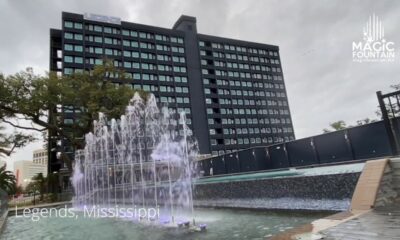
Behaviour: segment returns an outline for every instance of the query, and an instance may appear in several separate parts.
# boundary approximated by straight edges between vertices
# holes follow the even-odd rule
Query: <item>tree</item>
[[[124,85],[130,81],[125,78],[125,74],[114,67],[112,61],[105,61],[105,65],[97,66],[89,72],[77,73],[70,75],[59,76],[55,73],[50,73],[45,76],[39,76],[34,74],[32,68],[6,77],[0,74],[0,104],[1,120],[17,128],[42,132],[48,132],[57,139],[69,143],[73,149],[80,149],[84,147],[83,136],[93,129],[93,120],[98,119],[98,113],[102,112],[109,118],[118,118],[124,111],[126,106],[134,94],[134,90]],[[72,171],[72,161],[61,146],[57,150],[60,154],[60,158],[65,162],[69,170]],[[33,122],[32,126],[24,126],[14,123],[9,119],[18,118]],[[62,112],[74,112],[79,117],[72,121],[65,120]],[[111,82],[111,78],[117,78],[122,85],[118,87]],[[143,92],[140,93],[145,97]]]
[[[6,156],[10,156],[16,148],[19,148],[25,146],[26,144],[35,140],[35,137],[31,135],[24,134],[20,132],[16,132],[16,131],[12,134],[8,135],[4,133],[5,127],[1,125],[0,124],[0,157]],[[1,120],[0,123],[1,124]]]
[[[330,123],[330,127],[334,130],[328,129],[323,129],[323,132],[326,133],[334,131],[342,130],[346,128],[346,123],[342,120],[337,121],[332,123]]]
[[[366,119],[358,120],[356,121],[357,125],[358,126],[359,126],[375,122],[377,121],[376,119],[364,118]]]
[[[40,195],[40,200],[43,201],[44,195],[44,193],[46,193],[47,180],[43,175],[42,173],[39,173],[32,178],[33,182],[36,186],[35,185],[34,189],[39,191]]]
[[[6,166],[2,166],[4,167],[0,167],[0,189],[4,190],[5,191],[10,195],[14,193],[16,184],[16,179],[14,175],[11,171],[6,170]]]

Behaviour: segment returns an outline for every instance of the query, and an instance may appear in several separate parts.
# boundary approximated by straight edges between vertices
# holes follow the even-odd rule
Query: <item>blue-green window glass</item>
[[[95,36],[94,39],[94,41],[98,43],[102,43],[102,37],[98,36]]]
[[[71,56],[64,56],[64,62],[71,63],[73,62],[73,57]]]
[[[83,35],[81,34],[74,34],[74,39],[77,40],[81,40],[79,41],[83,40]]]
[[[83,63],[83,58],[81,57],[75,57],[75,63],[83,64],[81,63]]]
[[[131,57],[131,52],[129,51],[124,51],[123,54],[124,57]]]
[[[83,52],[83,47],[80,45],[75,45],[74,47],[74,51],[79,52]]]
[[[124,62],[124,67],[127,68],[131,68],[132,67],[132,63],[130,62]]]
[[[126,40],[123,40],[123,46],[130,46],[130,41]]]
[[[140,38],[146,38],[146,36],[147,34],[143,32],[140,32],[139,35]]]
[[[74,28],[77,29],[82,29],[83,27],[84,26],[80,23],[74,23]]]
[[[72,74],[74,70],[71,68],[64,68],[64,74],[68,75]]]
[[[148,91],[150,91],[150,86],[148,85],[143,85],[143,90]]]
[[[135,68],[139,69],[140,68],[140,64],[137,62],[133,62],[132,65],[133,68]]]
[[[148,59],[148,54],[146,53],[141,53],[141,58],[146,59]]]
[[[73,22],[67,21],[64,22],[64,27],[69,28],[73,28]]]
[[[73,51],[73,45],[69,44],[65,44],[64,46],[64,50],[69,51]]]
[[[95,62],[96,65],[102,65],[103,64],[103,60],[101,59],[96,59]]]
[[[134,41],[131,42],[131,47],[136,47],[136,49],[139,45],[138,42]]]
[[[139,52],[131,52],[131,57],[136,58],[140,57],[139,56]]]
[[[73,119],[64,119],[64,124],[73,124],[74,120],[73,122]]]
[[[107,44],[113,44],[113,42],[111,38],[106,38],[108,37],[104,38],[104,42]]]
[[[145,80],[150,80],[149,74],[142,74],[142,79]]]
[[[109,27],[104,27],[104,32],[107,33],[112,33],[112,29]]]
[[[123,29],[122,32],[123,35],[125,36],[129,36],[130,35],[130,31],[128,30]]]
[[[108,55],[113,55],[113,50],[111,49],[105,49],[105,54]]]
[[[64,36],[66,40],[67,39],[73,39],[73,34],[71,33],[65,32]]]
[[[146,50],[147,46],[147,43],[145,43],[141,42],[140,44],[140,48],[145,48]]]
[[[95,53],[98,54],[103,54],[103,49],[101,48],[96,47],[95,49]]]
[[[138,35],[136,31],[130,31],[130,36],[135,37],[139,36]]]
[[[102,27],[97,25],[94,26],[94,31],[98,32],[102,32]]]
[[[140,73],[135,73],[134,72],[133,77],[135,80],[140,80],[141,78]]]
[[[166,97],[161,97],[160,100],[162,103],[168,103],[168,98]]]

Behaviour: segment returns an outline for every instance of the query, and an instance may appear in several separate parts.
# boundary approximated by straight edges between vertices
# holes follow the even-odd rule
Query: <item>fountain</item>
[[[155,97],[151,93],[145,101],[136,93],[127,106],[124,114],[118,120],[114,119],[108,120],[104,114],[99,114],[99,120],[94,122],[94,130],[85,136],[86,145],[84,149],[76,151],[73,176],[71,180],[75,191],[74,204],[75,208],[91,207],[95,206],[105,208],[115,206],[129,206],[134,207],[161,209],[158,219],[151,219],[151,221],[178,226],[187,226],[189,221],[195,225],[192,193],[192,180],[196,173],[194,163],[197,146],[196,142],[192,137],[192,132],[187,126],[185,113],[174,113],[166,107],[158,108]]]

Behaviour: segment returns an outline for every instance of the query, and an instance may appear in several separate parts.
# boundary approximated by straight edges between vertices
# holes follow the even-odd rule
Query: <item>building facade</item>
[[[198,141],[200,153],[218,155],[255,146],[294,140],[294,134],[286,92],[278,46],[231,39],[201,34],[197,33],[196,18],[188,16],[181,16],[171,29],[150,26],[122,21],[118,18],[89,14],[84,15],[62,12],[62,29],[50,29],[50,70],[62,74],[67,74],[91,70],[96,64],[103,64],[103,58],[112,59],[116,67],[124,69],[127,78],[131,79],[130,87],[152,92],[160,104],[166,104],[174,112],[186,111],[188,123]],[[50,158],[49,171],[57,171],[64,166],[56,157],[57,144],[50,131],[48,154]],[[73,113],[63,112],[63,123],[74,122]],[[74,150],[62,145],[63,149],[72,154]],[[123,83],[116,78],[112,80],[116,85]]]
[[[45,178],[47,175],[47,164],[38,163],[34,163],[33,161],[26,160],[22,160],[20,161],[15,161],[14,164],[14,175],[16,176],[17,186],[22,186],[24,189],[30,181],[31,182],[33,177],[39,173],[42,173]]]
[[[47,149],[36,149],[38,150],[34,150],[33,155],[33,163],[45,165],[47,166],[48,162],[48,160]]]

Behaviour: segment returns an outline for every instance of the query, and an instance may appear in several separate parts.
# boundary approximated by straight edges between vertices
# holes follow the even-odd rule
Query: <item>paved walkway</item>
[[[400,239],[400,202],[386,207],[378,208],[353,219],[321,232],[319,233],[324,237],[321,239],[328,240],[373,240],[377,239],[381,240]]]

